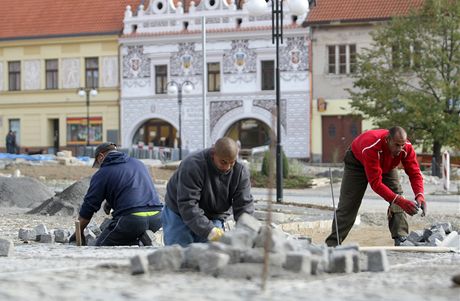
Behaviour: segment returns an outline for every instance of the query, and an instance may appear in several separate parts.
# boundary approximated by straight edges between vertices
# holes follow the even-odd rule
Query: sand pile
[[[42,204],[28,212],[30,214],[55,215],[68,216],[76,215],[77,214],[82,203],[89,186],[91,177],[88,177],[76,182],[61,192],[43,202]]]
[[[47,199],[53,196],[54,192],[41,182],[33,178],[27,177],[0,177],[0,207],[9,207],[32,208]]]

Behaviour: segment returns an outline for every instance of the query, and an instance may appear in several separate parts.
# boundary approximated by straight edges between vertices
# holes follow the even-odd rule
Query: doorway
[[[362,120],[361,116],[353,115],[339,115],[335,116],[322,116],[322,162],[327,163],[335,163],[342,162],[342,160],[346,150],[354,139],[356,137],[360,134],[362,130],[361,128]]]

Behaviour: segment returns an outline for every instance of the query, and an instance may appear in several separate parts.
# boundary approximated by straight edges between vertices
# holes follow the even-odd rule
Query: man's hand
[[[217,227],[214,227],[211,231],[208,236],[208,240],[211,241],[217,241],[221,239],[224,234],[224,232],[221,228]]]
[[[426,216],[427,210],[427,204],[424,198],[424,196],[420,195],[419,194],[416,198],[416,200],[419,206],[422,210],[422,212],[421,217]]]
[[[408,200],[401,196],[397,196],[397,197],[394,202],[394,204],[398,205],[402,209],[408,214],[412,216],[416,214],[418,212],[417,203],[413,201]]]

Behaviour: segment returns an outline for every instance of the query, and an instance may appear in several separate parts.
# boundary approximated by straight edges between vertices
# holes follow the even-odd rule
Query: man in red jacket
[[[368,183],[374,191],[389,203],[388,216],[389,229],[396,245],[400,245],[406,238],[408,234],[408,225],[405,213],[412,215],[416,214],[420,206],[425,216],[427,207],[424,196],[423,178],[417,161],[415,152],[411,144],[407,139],[407,134],[403,128],[397,126],[389,129],[383,129],[371,130],[363,133],[353,140],[351,146],[346,152],[344,158],[345,167],[341,186],[340,197],[336,214],[340,242],[338,242],[334,219],[332,227],[332,233],[327,237],[326,242],[328,246],[337,246],[346,238],[354,223]],[[398,179],[397,166],[401,163],[409,178],[415,198],[415,202],[402,197],[402,189]]]

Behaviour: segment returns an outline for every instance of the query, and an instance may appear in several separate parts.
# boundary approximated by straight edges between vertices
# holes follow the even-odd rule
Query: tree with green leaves
[[[430,150],[436,160],[435,175],[440,175],[441,149],[447,146],[459,149],[460,143],[460,1],[450,0],[426,0],[422,7],[416,8],[407,16],[395,18],[372,33],[374,43],[371,48],[363,50],[358,56],[354,84],[354,88],[349,90],[352,100],[352,108],[362,113],[380,127],[385,128],[397,125],[405,128],[412,142],[421,143],[424,150]]]

